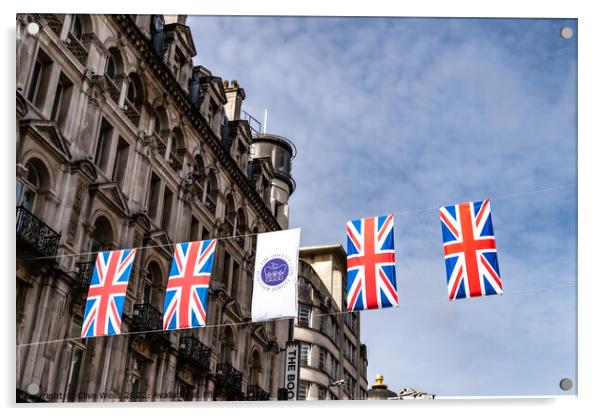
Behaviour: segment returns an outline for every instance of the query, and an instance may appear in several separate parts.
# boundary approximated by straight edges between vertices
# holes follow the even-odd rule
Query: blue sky
[[[244,109],[262,120],[264,107],[269,111],[268,130],[293,140],[299,151],[292,168],[298,187],[290,202],[291,227],[302,227],[302,245],[344,243],[344,225],[349,219],[394,213],[400,308],[362,312],[362,338],[369,348],[369,382],[379,372],[394,391],[410,386],[439,395],[512,395],[565,394],[557,386],[563,376],[576,380],[576,290],[572,287],[543,289],[576,284],[576,96],[577,20],[489,19],[195,17],[189,17],[198,55],[194,60],[224,79],[237,79],[247,92]],[[408,212],[492,196],[492,212],[505,295],[453,302],[447,301],[440,226],[436,211]],[[554,187],[564,188],[510,198],[494,198]],[[576,34],[569,40],[560,37],[560,28],[569,25]]]

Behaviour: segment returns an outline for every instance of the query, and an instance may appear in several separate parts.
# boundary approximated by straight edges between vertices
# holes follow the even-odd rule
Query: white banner
[[[296,318],[297,312],[298,257],[300,240],[300,228],[296,229],[257,234],[257,238],[252,303],[252,321],[257,322],[280,318]]]

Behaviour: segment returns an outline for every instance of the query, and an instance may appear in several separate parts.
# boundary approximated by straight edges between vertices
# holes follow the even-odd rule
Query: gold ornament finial
[[[384,378],[383,375],[379,374],[377,374],[375,378],[375,384],[378,385],[383,385]]]

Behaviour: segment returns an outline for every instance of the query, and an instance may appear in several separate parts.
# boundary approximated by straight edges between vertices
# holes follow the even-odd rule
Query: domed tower
[[[289,217],[288,206],[288,201],[295,188],[295,182],[291,174],[292,168],[292,161],[296,155],[296,148],[292,142],[285,138],[274,134],[264,132],[256,134],[253,138],[251,155],[253,159],[253,164],[269,162],[267,169],[262,169],[266,174],[267,177],[264,184],[260,185],[264,201],[269,207],[280,225],[284,229],[288,228]]]
[[[379,374],[375,378],[375,383],[370,390],[367,391],[368,400],[387,400],[391,397],[395,397],[398,395],[392,391],[388,389],[388,386],[384,382],[384,377]]]

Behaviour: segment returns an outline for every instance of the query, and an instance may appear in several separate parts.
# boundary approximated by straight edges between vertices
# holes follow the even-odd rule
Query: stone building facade
[[[17,348],[16,383],[18,400],[81,401],[275,399],[283,381],[283,349],[288,338],[288,320],[257,324],[249,322],[255,242],[248,234],[288,228],[288,198],[295,188],[289,166],[295,148],[283,138],[254,131],[240,109],[246,93],[236,81],[225,82],[205,68],[191,64],[196,51],[185,16],[139,15],[86,15],[22,14],[17,16],[16,143],[17,183],[16,246],[16,334]],[[162,310],[174,242],[221,238],[218,247],[209,294],[206,329],[161,332]],[[126,247],[148,247],[137,252],[124,306],[122,332],[137,334],[79,339],[85,302],[95,252]],[[255,136],[264,147],[255,159],[250,158]],[[29,23],[37,23],[40,32],[28,31]]]
[[[360,340],[360,316],[358,312],[346,313],[346,253],[340,245],[300,248],[299,284],[298,295],[299,302],[298,315],[294,330],[294,339],[300,343],[300,376],[299,395],[300,399],[310,400],[367,399],[367,348]]]

